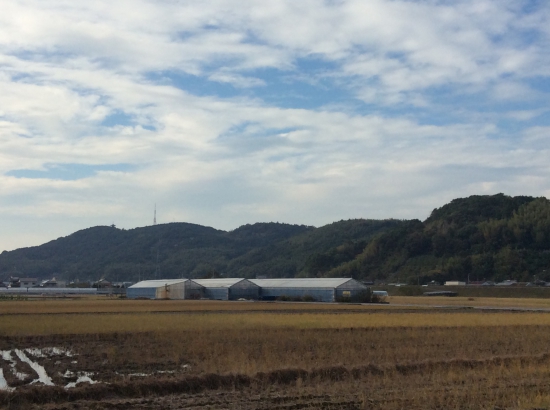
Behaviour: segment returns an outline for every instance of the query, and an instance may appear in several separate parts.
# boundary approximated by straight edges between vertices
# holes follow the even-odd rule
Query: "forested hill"
[[[425,283],[432,280],[440,281],[451,280],[495,280],[514,279],[520,281],[545,280],[550,280],[550,203],[546,198],[512,197],[500,194],[492,196],[473,196],[456,200],[432,212],[431,216],[424,222],[416,220],[406,222],[370,242],[355,259],[335,267],[328,266],[321,272],[327,276],[351,276],[372,279],[397,280],[412,283]]]
[[[259,274],[274,277],[290,277],[308,274],[308,263],[312,253],[328,251],[343,244],[355,244],[355,253],[348,254],[342,262],[354,258],[372,237],[397,226],[403,222],[392,220],[366,220],[358,219],[338,222],[319,228],[277,223],[260,223],[242,226],[235,230],[228,232],[189,223],[171,223],[127,230],[118,229],[113,226],[100,226],[82,230],[40,246],[19,249],[0,254],[0,280],[5,280],[11,276],[64,279],[69,280],[96,280],[103,277],[113,281],[135,281],[146,278],[206,277],[215,275],[254,277]]]
[[[0,281],[15,276],[88,280],[103,278],[115,281],[161,278],[226,276],[233,277],[255,277],[262,274],[271,277],[353,277],[359,279],[425,283],[432,280],[495,280],[512,279],[531,282],[536,275],[537,279],[550,281],[550,203],[546,198],[512,197],[499,194],[457,199],[433,211],[425,221],[373,220],[360,219],[336,222],[319,228],[275,223],[260,223],[244,226],[229,232],[187,223],[175,223],[125,230],[107,226],[89,228],[39,246],[1,253],[0,258]]]

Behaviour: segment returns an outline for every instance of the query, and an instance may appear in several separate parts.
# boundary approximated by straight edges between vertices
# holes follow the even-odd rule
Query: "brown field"
[[[0,408],[27,409],[270,409],[550,409],[550,313],[540,312],[482,311],[471,309],[405,309],[392,306],[184,301],[134,301],[83,298],[78,300],[0,301],[0,369],[11,391],[0,391]],[[30,362],[43,367],[54,386],[31,384],[38,377]],[[73,388],[64,387],[78,381],[79,376],[88,376],[95,384],[84,381]],[[521,306],[524,301],[507,299],[507,306]],[[545,307],[534,298],[530,307]],[[35,348],[48,348],[37,353]]]
[[[416,306],[432,305],[447,306],[461,306],[482,307],[505,308],[519,308],[550,309],[550,299],[520,298],[475,297],[449,297],[439,296],[435,297],[419,296],[391,296],[391,304],[404,304]]]
[[[392,305],[382,305],[372,304],[368,305],[352,304],[312,303],[280,302],[252,302],[248,301],[227,303],[222,301],[208,300],[195,301],[187,300],[127,300],[94,296],[92,297],[26,300],[16,301],[0,301],[0,314],[33,314],[100,313],[177,312],[187,313],[194,312],[272,311],[322,311],[394,309]]]

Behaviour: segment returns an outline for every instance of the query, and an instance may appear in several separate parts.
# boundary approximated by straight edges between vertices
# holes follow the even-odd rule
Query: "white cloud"
[[[239,88],[247,88],[251,87],[264,86],[266,83],[262,80],[257,78],[251,77],[247,77],[240,75],[228,72],[218,72],[209,76],[208,80],[223,83],[228,83],[233,85]]]
[[[541,115],[545,112],[545,109],[538,109],[536,110],[523,110],[511,111],[507,113],[507,116],[514,119],[518,121],[528,121]]]
[[[459,2],[356,0],[334,2],[229,0],[174,2],[135,0],[85,2],[20,0],[0,2],[0,209],[5,219],[51,221],[40,235],[27,233],[32,243],[98,223],[130,227],[150,222],[147,214],[155,201],[172,218],[226,228],[260,220],[275,220],[318,225],[349,217],[421,217],[453,197],[495,191],[538,195],[547,191],[547,129],[531,123],[548,110],[545,97],[548,91],[535,85],[539,76],[549,76],[549,7],[542,3],[536,13],[522,13],[522,2],[489,0]],[[135,167],[125,172],[99,171],[89,177],[71,181],[15,178],[11,170],[49,170],[52,164],[129,164]],[[345,96],[324,108],[289,108],[285,101],[293,84],[299,97],[308,87]],[[523,121],[526,130],[501,140],[496,122],[507,117]],[[13,220],[0,235],[0,249],[21,246],[24,240],[8,241],[18,230]],[[202,88],[233,87],[233,97],[223,97],[190,86],[194,80]],[[532,104],[524,109],[491,109],[496,100],[514,104]],[[443,111],[453,120],[438,118]]]
[[[502,82],[495,85],[493,92],[493,98],[496,100],[521,101],[527,101],[542,97],[536,91],[529,87],[523,84],[516,82]]]

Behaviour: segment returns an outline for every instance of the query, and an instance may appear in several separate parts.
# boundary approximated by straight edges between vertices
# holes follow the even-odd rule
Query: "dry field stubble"
[[[191,300],[128,300],[93,296],[89,297],[50,299],[44,299],[38,298],[29,300],[13,301],[0,301],[0,314],[54,314],[87,313],[91,314],[106,313],[137,313],[160,312],[236,312],[297,311],[301,312],[320,311],[361,311],[402,309],[388,305],[380,305],[372,304],[368,305],[352,304],[279,302],[252,302],[248,301],[227,303],[222,301],[208,300],[195,301]]]
[[[513,308],[550,309],[550,298],[543,299],[527,298],[508,298],[486,297],[469,297],[421,296],[392,296],[391,300],[395,308],[402,304],[414,306],[438,305],[439,306],[459,306],[482,307],[507,308]]]
[[[126,408],[151,409],[174,408],[242,408],[289,409],[293,408],[356,409],[491,408],[529,409],[550,407],[550,372],[549,367],[550,315],[543,313],[493,313],[450,311],[409,312],[363,309],[326,305],[305,305],[267,304],[270,308],[257,309],[261,304],[215,303],[206,308],[203,302],[176,305],[164,313],[143,313],[142,306],[148,306],[150,312],[163,304],[146,302],[131,313],[131,305],[124,306],[124,314],[92,314],[94,310],[105,312],[113,308],[99,307],[100,301],[81,301],[82,305],[68,306],[59,301],[59,314],[43,315],[23,305],[26,314],[3,313],[0,317],[0,350],[57,346],[74,352],[75,357],[40,361],[57,387],[64,384],[62,373],[69,368],[72,373],[93,373],[93,379],[102,383],[91,385],[84,383],[73,389],[21,385],[12,393],[0,393],[0,405],[11,408],[89,409]],[[11,386],[18,382],[11,376],[9,363],[2,363],[3,372]]]

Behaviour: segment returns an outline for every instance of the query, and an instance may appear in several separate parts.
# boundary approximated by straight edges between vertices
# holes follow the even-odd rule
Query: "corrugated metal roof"
[[[184,282],[188,280],[189,279],[161,279],[159,280],[148,280],[139,282],[129,287],[130,288],[156,288],[161,287],[167,285],[173,285],[175,284]]]
[[[220,278],[216,279],[193,279],[194,282],[206,288],[230,287],[241,281],[246,280],[243,278]]]
[[[285,278],[283,279],[250,279],[251,282],[261,287],[268,288],[336,288],[350,281],[354,281],[356,284],[363,285],[351,278]]]

